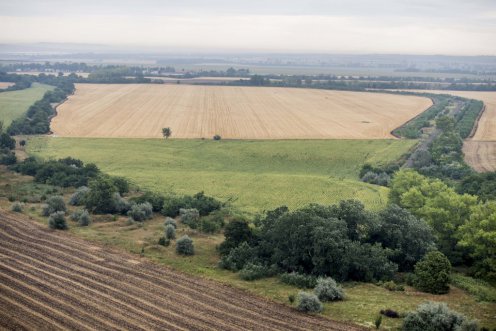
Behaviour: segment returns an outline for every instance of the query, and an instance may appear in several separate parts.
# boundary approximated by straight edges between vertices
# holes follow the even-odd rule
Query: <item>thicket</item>
[[[362,281],[389,280],[398,269],[406,271],[412,270],[414,265],[435,243],[429,227],[409,213],[396,206],[391,206],[384,212],[379,214],[366,211],[362,203],[354,200],[348,200],[332,206],[311,205],[292,212],[283,207],[269,212],[251,228],[245,221],[232,221],[225,227],[225,240],[219,247],[222,257],[221,264],[232,270],[242,269],[245,263],[256,263],[271,268],[276,267],[282,275],[280,279],[289,283],[293,282],[299,286],[310,287],[307,281],[306,275],[314,276],[329,276],[340,281],[351,280]]]

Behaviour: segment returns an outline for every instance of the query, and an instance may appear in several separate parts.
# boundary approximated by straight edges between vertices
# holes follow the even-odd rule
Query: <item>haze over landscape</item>
[[[181,0],[0,0],[0,330],[295,330],[496,331],[496,0]]]

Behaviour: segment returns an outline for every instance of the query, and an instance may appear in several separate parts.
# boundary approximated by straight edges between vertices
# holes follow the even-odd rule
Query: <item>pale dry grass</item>
[[[390,132],[423,111],[432,104],[428,98],[375,93],[283,88],[174,85],[146,85],[140,84],[116,85],[78,84],[75,95],[57,109],[58,115],[52,120],[52,130],[56,135],[74,137],[123,137],[160,138],[162,127],[171,127],[174,138],[210,138],[216,134],[229,139],[374,139],[393,138]]]
[[[0,82],[0,89],[4,89],[9,87],[15,84],[16,83],[8,82]]]

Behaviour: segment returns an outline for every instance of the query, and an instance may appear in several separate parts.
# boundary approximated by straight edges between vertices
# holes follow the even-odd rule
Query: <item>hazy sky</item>
[[[145,0],[139,1],[119,0],[0,0],[0,43],[64,42],[156,47],[163,50],[236,51],[261,51],[284,52],[446,54],[462,55],[496,55],[496,0],[284,0],[182,0],[178,1],[158,0]]]

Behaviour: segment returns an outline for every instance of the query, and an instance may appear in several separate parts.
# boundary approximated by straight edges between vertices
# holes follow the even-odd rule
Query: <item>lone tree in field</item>
[[[171,136],[172,132],[172,131],[170,127],[167,127],[162,129],[162,133],[164,138],[167,139]]]

